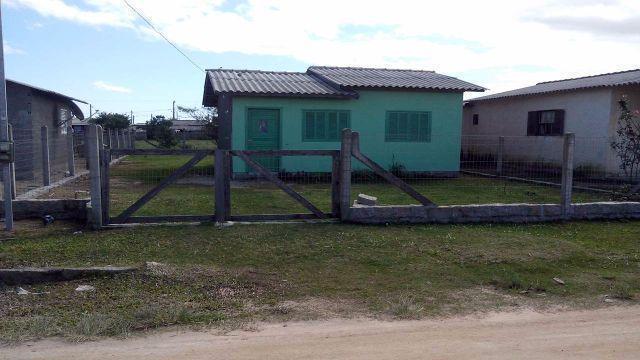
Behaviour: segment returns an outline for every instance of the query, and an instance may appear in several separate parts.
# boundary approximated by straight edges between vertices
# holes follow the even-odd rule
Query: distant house
[[[345,127],[361,133],[361,151],[386,168],[395,163],[403,166],[408,171],[458,174],[459,168],[463,92],[468,91],[485,91],[482,87],[455,78],[430,71],[313,66],[305,72],[281,72],[215,69],[207,71],[204,90],[203,105],[218,108],[218,145],[224,149],[340,149],[340,132]],[[325,172],[331,169],[329,158],[284,157],[280,159],[264,159],[261,163],[274,171],[290,171]],[[250,170],[238,159],[234,159],[234,172],[245,172]]]
[[[562,158],[562,135],[566,132],[576,133],[575,165],[595,167],[603,171],[614,173],[619,172],[618,160],[609,145],[615,133],[619,116],[619,107],[618,102],[625,94],[634,108],[640,107],[640,69],[620,72],[539,83],[532,86],[473,99],[467,102],[464,107],[463,134],[465,138],[464,151],[495,153],[495,142],[487,141],[487,137],[507,136],[505,154],[523,159],[557,162]]]
[[[172,120],[173,124],[171,128],[175,131],[186,132],[203,132],[204,122],[197,120],[190,119],[188,120]]]
[[[83,119],[84,115],[78,106],[74,101],[84,103],[86,102],[59,93],[12,80],[6,79],[8,113],[9,123],[12,127],[16,153],[15,158],[16,180],[33,180],[41,175],[42,158],[41,135],[41,126],[47,126],[49,141],[49,151],[50,161],[53,171],[58,163],[64,169],[67,160],[66,135],[69,127],[74,119]]]
[[[86,119],[82,119],[74,118],[72,121],[72,127],[74,134],[84,134],[85,132],[86,126],[90,124],[88,122]]]

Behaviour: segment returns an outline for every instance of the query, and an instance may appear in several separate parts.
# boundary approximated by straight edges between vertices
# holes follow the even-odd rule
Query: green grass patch
[[[640,222],[582,222],[529,225],[387,226],[362,226],[339,224],[257,225],[220,228],[213,226],[121,229],[72,235],[69,228],[50,228],[42,233],[19,231],[17,238],[0,243],[0,266],[4,268],[20,266],[84,266],[141,264],[150,260],[164,264],[111,279],[97,279],[24,287],[37,295],[19,295],[7,288],[0,293],[0,337],[7,341],[52,336],[65,336],[78,339],[125,335],[131,332],[171,325],[222,326],[256,320],[322,317],[329,309],[342,308],[346,315],[361,314],[397,318],[411,318],[496,309],[518,305],[541,307],[553,305],[574,306],[601,306],[605,295],[619,303],[638,303],[640,288]],[[79,283],[96,286],[96,292],[77,293],[73,290]],[[329,306],[316,305],[306,308],[309,299],[324,299]],[[563,287],[553,281],[554,276],[566,282]],[[292,302],[303,307],[284,306]]]

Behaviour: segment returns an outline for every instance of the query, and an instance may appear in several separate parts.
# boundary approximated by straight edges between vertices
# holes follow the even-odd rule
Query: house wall
[[[617,170],[609,145],[611,134],[612,104],[612,88],[582,90],[563,93],[508,98],[475,102],[471,101],[472,106],[466,105],[463,111],[463,151],[496,154],[498,136],[505,136],[505,156],[514,159],[523,159],[559,163],[562,159],[562,148],[563,138],[559,136],[527,136],[527,126],[528,112],[542,110],[565,109],[565,132],[573,132],[576,136],[575,166],[585,165],[594,166],[611,171]],[[479,125],[473,125],[473,114],[479,114]]]
[[[60,108],[66,110],[67,116],[71,116],[71,110],[64,102],[34,93],[32,97],[32,130],[36,141],[34,141],[35,156],[39,157],[42,151],[40,136],[41,127],[46,125],[48,131],[49,153],[51,176],[52,179],[58,179],[64,177],[64,173],[68,170],[67,161],[67,126],[70,125],[70,118],[69,122],[62,124],[59,113]],[[38,172],[41,168],[36,168]]]
[[[27,86],[7,82],[7,98],[9,122],[13,128],[16,156],[15,168],[17,180],[30,180],[36,182],[42,181],[42,150],[40,132],[43,125],[48,126],[49,140],[50,163],[53,179],[55,172],[62,173],[66,170],[67,159],[66,146],[66,128],[57,126],[59,122],[58,117],[58,109],[63,108],[70,112],[69,107],[62,102],[40,95]]]
[[[405,166],[406,170],[440,173],[457,173],[459,169],[460,142],[462,111],[462,93],[437,93],[386,91],[359,91],[360,99],[313,99],[237,97],[233,99],[233,116],[232,149],[245,150],[246,138],[246,123],[247,109],[254,107],[259,108],[280,108],[281,136],[281,149],[340,149],[340,142],[302,142],[303,110],[350,110],[351,126],[353,130],[360,132],[361,151],[387,169],[394,161]],[[398,142],[385,142],[385,124],[386,112],[395,110],[418,111],[431,111],[431,141],[410,143]],[[282,157],[281,169],[288,171],[329,172],[331,168],[330,158],[290,157]],[[234,159],[234,172],[246,172],[246,167],[240,159]],[[354,163],[354,169],[362,168],[362,164]]]
[[[34,134],[32,131],[31,108],[31,88],[10,82],[7,82],[7,106],[9,123],[12,125],[15,145],[15,168],[17,180],[29,180],[34,179],[35,175],[34,170]]]

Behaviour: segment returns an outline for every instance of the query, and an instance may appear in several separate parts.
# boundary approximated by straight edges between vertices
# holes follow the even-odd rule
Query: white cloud
[[[131,93],[132,91],[131,89],[126,87],[110,84],[106,82],[98,80],[98,81],[93,82],[94,87],[99,89],[108,91],[112,92],[125,93]]]
[[[39,29],[44,27],[44,24],[43,24],[39,22],[34,22],[32,23],[27,25],[27,28],[30,30],[34,30]]]
[[[449,1],[397,0],[391,3],[366,0],[326,0],[311,7],[307,1],[293,0],[245,0],[238,6],[228,6],[225,0],[186,0],[180,1],[128,0],[149,17],[160,30],[183,49],[210,53],[237,52],[248,54],[286,56],[310,64],[403,67],[429,69],[473,79],[495,92],[540,81],[635,68],[640,51],[636,24],[630,15],[640,13],[640,0],[522,0],[518,1],[486,0]],[[31,8],[42,15],[93,26],[131,28],[145,39],[155,41],[145,24],[119,0],[85,0],[82,5],[70,5],[66,0],[10,0],[11,5]],[[561,19],[572,19],[570,24],[562,24]],[[215,69],[217,63],[201,64]],[[346,29],[352,32],[345,36]]]
[[[17,55],[21,55],[25,54],[25,51],[21,49],[13,47],[6,42],[8,41],[3,41],[3,46],[4,54],[10,55],[9,54]]]

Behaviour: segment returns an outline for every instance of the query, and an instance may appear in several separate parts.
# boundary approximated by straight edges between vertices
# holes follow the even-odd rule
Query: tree
[[[193,108],[178,106],[178,111],[202,123],[204,132],[207,137],[213,139],[217,139],[217,122],[218,116],[216,108],[200,107],[201,108],[193,107]]]
[[[156,116],[146,123],[147,137],[158,141],[160,147],[165,148],[169,148],[173,147],[177,145],[177,140],[174,132],[172,128],[173,122],[167,119],[163,116]]]
[[[131,124],[131,119],[127,115],[115,113],[111,113],[101,112],[98,116],[93,118],[89,119],[89,122],[93,124],[100,125],[105,129],[123,129],[128,128]]]
[[[620,115],[616,132],[616,136],[611,142],[611,147],[616,153],[620,161],[620,168],[632,182],[637,181],[640,174],[640,110],[631,111],[628,102],[627,97],[624,95],[618,103],[620,107]]]

